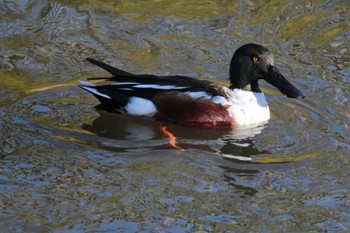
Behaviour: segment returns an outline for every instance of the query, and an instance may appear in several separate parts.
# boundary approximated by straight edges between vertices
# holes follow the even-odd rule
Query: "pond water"
[[[350,6],[349,1],[290,1],[111,1],[0,1],[0,232],[264,232],[350,232],[350,58]],[[289,80],[306,94],[306,100],[288,99],[266,83],[261,82],[262,89],[266,94],[272,117],[266,125],[249,133],[250,137],[220,130],[209,130],[172,126],[167,129],[179,138],[177,142],[185,151],[173,149],[159,129],[161,122],[127,117],[96,110],[97,100],[91,95],[76,87],[78,80],[109,74],[85,61],[86,57],[94,57],[131,72],[159,74],[178,74],[207,79],[227,84],[229,62],[235,49],[248,42],[263,44],[274,54],[277,66]],[[249,162],[236,158],[252,158]]]

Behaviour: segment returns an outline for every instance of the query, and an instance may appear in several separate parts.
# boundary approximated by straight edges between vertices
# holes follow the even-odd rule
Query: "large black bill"
[[[267,74],[264,78],[267,82],[279,89],[281,93],[285,95],[290,98],[304,98],[305,96],[302,92],[291,84],[280,72],[275,66],[269,66]]]

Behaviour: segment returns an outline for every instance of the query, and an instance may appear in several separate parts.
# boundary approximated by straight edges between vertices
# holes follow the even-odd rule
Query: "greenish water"
[[[350,102],[350,42],[350,1],[105,1],[29,1],[0,1],[0,232],[237,232],[350,232]],[[178,143],[185,151],[173,150],[159,130],[160,123],[144,119],[136,119],[99,111],[93,108],[99,103],[94,97],[76,87],[77,80],[107,74],[84,61],[86,57],[94,57],[131,72],[144,72],[156,74],[177,74],[201,77],[223,83],[227,81],[229,61],[235,49],[248,41],[263,44],[274,54],[276,63],[285,76],[308,96],[303,100],[287,99],[266,83],[261,83],[270,107],[272,118],[264,128],[255,129],[253,138],[220,130],[193,129],[172,126],[168,129],[178,137]],[[226,157],[243,156],[253,158],[253,162],[243,162]]]

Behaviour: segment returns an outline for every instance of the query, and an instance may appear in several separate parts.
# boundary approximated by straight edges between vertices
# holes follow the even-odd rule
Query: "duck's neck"
[[[242,90],[255,92],[260,93],[261,91],[259,87],[257,82],[253,83],[250,83],[242,87],[238,87],[231,83],[230,89],[240,89]]]

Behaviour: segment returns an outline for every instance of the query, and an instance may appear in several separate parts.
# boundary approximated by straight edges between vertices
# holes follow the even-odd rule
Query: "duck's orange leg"
[[[169,145],[174,148],[179,150],[184,151],[184,149],[176,145],[176,138],[173,134],[168,131],[166,126],[160,126],[160,130],[168,139],[169,137]]]

